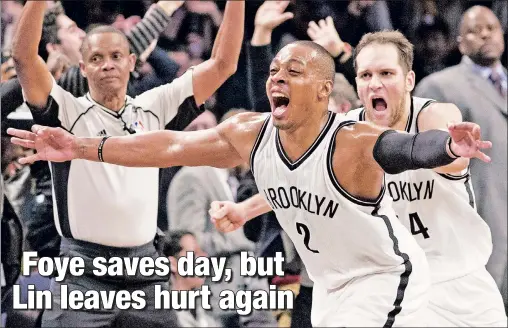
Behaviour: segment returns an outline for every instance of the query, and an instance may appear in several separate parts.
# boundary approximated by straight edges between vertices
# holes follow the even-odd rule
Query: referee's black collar
[[[92,97],[89,91],[85,96],[85,98],[89,101],[95,106],[96,106],[104,111],[109,114],[115,117],[119,117],[122,115],[129,104],[130,103],[129,98],[130,97],[125,96],[125,101],[123,107],[117,112],[107,108],[95,101]]]

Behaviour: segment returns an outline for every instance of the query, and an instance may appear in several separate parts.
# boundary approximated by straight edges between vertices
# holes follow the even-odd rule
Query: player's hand
[[[213,201],[209,210],[209,214],[213,223],[218,231],[225,233],[231,232],[243,226],[247,220],[246,216],[242,209],[241,205],[233,202],[227,201]]]
[[[311,40],[318,44],[322,46],[334,57],[336,57],[343,52],[345,47],[345,43],[341,39],[334,25],[333,19],[329,15],[325,20],[321,19],[317,24],[313,21],[309,22],[309,26],[307,30],[307,33]]]
[[[463,122],[459,123],[452,123],[448,124],[448,130],[452,140],[450,146],[450,150],[456,155],[467,158],[477,158],[485,162],[489,163],[492,159],[481,151],[483,149],[488,149],[492,147],[492,143],[489,141],[485,141],[481,139],[481,129],[479,125],[471,122]]]
[[[294,17],[294,14],[290,12],[284,12],[289,5],[289,1],[265,1],[258,9],[256,13],[255,20],[255,27],[260,28],[271,31],[284,22]]]
[[[172,1],[166,0],[161,0],[157,2],[158,7],[159,6],[170,16],[179,8],[184,4],[184,1],[176,1],[170,0]]]
[[[11,143],[27,148],[36,150],[36,154],[26,156],[19,159],[19,163],[24,164],[30,164],[39,161],[44,161],[63,162],[78,158],[77,138],[70,133],[61,128],[54,128],[38,125],[32,126],[32,132],[24,130],[9,128],[6,132],[12,136]]]

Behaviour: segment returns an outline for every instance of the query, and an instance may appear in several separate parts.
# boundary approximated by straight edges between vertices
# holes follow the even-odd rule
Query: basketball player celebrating
[[[426,253],[431,275],[432,286],[425,321],[432,326],[507,327],[507,320],[501,295],[493,279],[485,267],[492,250],[490,229],[476,211],[467,158],[461,158],[448,165],[430,170],[407,171],[399,174],[386,176],[388,191],[394,202],[394,209],[400,220],[411,232]],[[368,121],[397,130],[415,133],[432,129],[446,129],[447,122],[453,121],[458,122],[462,121],[460,110],[453,104],[438,103],[430,99],[411,97],[415,78],[412,70],[413,56],[413,45],[399,32],[390,31],[365,34],[355,49],[354,63],[357,73],[357,87],[359,96],[365,107],[351,111],[346,115],[353,120]],[[214,205],[222,208],[219,214],[213,208],[210,215],[219,219],[223,216],[244,215],[246,207],[261,213],[272,209],[261,196],[255,196],[242,204],[237,205],[219,201]]]
[[[386,176],[387,189],[393,200],[395,212],[404,225],[408,228],[427,255],[432,283],[429,295],[428,312],[425,317],[428,324],[432,326],[507,327],[507,320],[501,295],[494,280],[485,267],[492,251],[491,232],[484,220],[477,214],[467,158],[461,158],[448,165],[430,170],[407,171],[399,174]],[[371,33],[364,35],[355,50],[354,62],[357,75],[357,90],[364,107],[350,112],[346,115],[360,121],[365,120],[393,129],[415,133],[436,129],[446,129],[446,123],[451,121],[462,122],[461,112],[454,104],[437,103],[432,100],[412,97],[410,93],[414,87],[415,74],[412,70],[413,46],[399,31]]]
[[[39,160],[62,161],[81,159],[138,167],[196,166],[233,167],[249,160],[259,188],[274,210],[281,225],[292,239],[314,282],[312,322],[316,326],[420,326],[430,281],[427,262],[423,251],[397,218],[385,193],[384,175],[422,168],[434,168],[452,163],[458,156],[491,160],[480,149],[491,147],[491,143],[480,139],[480,127],[473,123],[450,124],[448,131],[430,130],[416,134],[398,133],[391,129],[377,127],[368,123],[350,121],[326,110],[335,72],[334,61],[325,49],[311,41],[298,41],[284,47],[272,61],[266,87],[272,109],[271,115],[260,113],[243,113],[233,117],[212,129],[193,132],[159,131],[122,137],[86,138],[76,137],[62,129],[35,125],[31,132],[9,128],[13,143],[38,150],[36,154],[20,159],[23,164]],[[217,229],[228,232],[242,226],[247,218],[230,216],[216,222]]]

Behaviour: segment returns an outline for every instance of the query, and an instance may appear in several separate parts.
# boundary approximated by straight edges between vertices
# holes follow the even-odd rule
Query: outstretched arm
[[[448,125],[448,132],[440,130],[430,130],[415,134],[410,134],[387,129],[364,122],[358,122],[340,129],[336,137],[337,141],[333,158],[333,167],[334,173],[340,185],[352,195],[364,199],[372,200],[376,198],[384,181],[384,174],[398,174],[407,170],[432,169],[450,164],[459,157],[474,158],[489,162],[490,158],[480,151],[493,145],[489,142],[481,140],[480,128],[477,124],[466,122]]]
[[[457,123],[462,122],[462,116],[460,110],[456,105],[449,103],[439,103],[435,102],[426,107],[419,115],[417,124],[420,132],[427,131],[433,129],[440,129],[446,131],[447,129],[447,122],[453,122]],[[469,159],[462,157],[457,159],[450,164],[433,169],[439,173],[444,173],[457,175],[461,175],[465,169],[467,169],[469,165]]]
[[[236,72],[243,39],[244,31],[245,1],[228,1],[225,9],[223,21],[218,31],[212,52],[211,58],[195,67],[193,71],[193,86],[195,101],[198,106],[204,103],[209,97],[213,95],[220,86],[232,75]]]
[[[21,159],[20,163],[31,163],[41,160],[61,162],[77,159],[83,159],[133,167],[203,166],[224,167],[233,167],[248,161],[252,147],[266,117],[262,114],[249,112],[236,115],[212,129],[191,132],[161,131],[118,137],[91,138],[77,137],[60,128],[53,128],[37,125],[32,128],[32,132],[15,129],[8,129],[8,133],[13,136],[12,142],[27,148],[35,149],[37,153]]]
[[[112,137],[105,142],[102,150],[103,162],[125,166],[144,167],[196,166],[233,167],[243,162],[242,158],[230,141],[232,125],[229,121],[224,124],[211,129],[190,132],[168,131],[159,131],[127,137]],[[95,161],[99,161],[98,152],[99,146],[102,140],[98,138],[82,138],[76,144],[77,158]]]
[[[47,6],[46,1],[27,1],[22,12],[13,41],[12,54],[19,81],[23,89],[26,100],[29,104],[39,108],[45,107],[53,85],[52,77],[45,63],[38,54],[38,47],[42,34],[42,28],[45,11]]]

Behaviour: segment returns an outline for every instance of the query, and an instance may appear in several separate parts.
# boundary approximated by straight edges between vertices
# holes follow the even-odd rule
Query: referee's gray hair
[[[116,28],[110,25],[96,25],[87,31],[85,39],[84,39],[80,49],[81,53],[84,54],[84,50],[86,49],[88,45],[89,37],[96,34],[109,33],[114,33],[120,35],[125,41],[127,45],[128,48],[129,46],[129,42],[126,36],[123,32]]]

